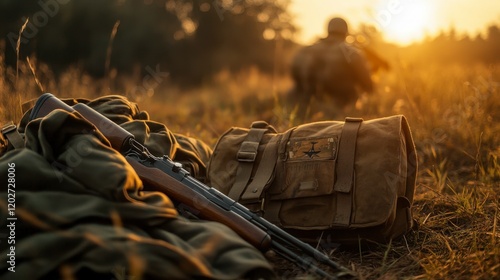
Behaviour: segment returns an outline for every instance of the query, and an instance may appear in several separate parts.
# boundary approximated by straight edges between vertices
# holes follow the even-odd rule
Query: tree
[[[273,69],[274,41],[262,37],[265,32],[273,32],[278,35],[294,32],[295,27],[289,23],[290,16],[287,11],[288,1],[254,0],[235,0],[231,1],[205,0],[147,0],[143,1],[129,0],[102,1],[98,0],[48,0],[39,2],[29,1],[3,1],[1,5],[2,11],[9,11],[0,20],[2,34],[9,34],[13,42],[17,41],[17,34],[27,17],[30,25],[23,34],[21,48],[23,56],[34,54],[58,73],[74,65],[96,77],[104,76],[111,31],[119,20],[119,24],[112,46],[110,61],[110,67],[124,74],[131,72],[139,67],[143,72],[147,67],[154,68],[159,65],[162,70],[170,72],[174,80],[191,84],[199,83],[222,69],[236,70],[254,65],[267,72]],[[12,66],[15,64],[15,48],[6,48],[5,53],[7,63]]]

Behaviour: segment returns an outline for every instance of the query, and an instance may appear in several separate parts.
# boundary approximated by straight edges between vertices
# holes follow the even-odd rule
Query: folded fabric
[[[15,253],[14,272],[8,270],[12,265],[9,247],[2,245],[0,255],[0,279],[92,279],[207,279],[239,279],[255,275],[266,278],[274,276],[270,265],[260,252],[243,240],[227,227],[218,223],[205,221],[189,221],[179,216],[170,199],[162,193],[144,191],[142,182],[123,156],[111,148],[107,140],[86,121],[77,114],[56,110],[44,118],[31,121],[25,128],[26,148],[10,151],[0,158],[0,181],[7,182],[10,174],[15,173],[15,200],[14,221],[7,220],[9,212],[7,187],[2,187],[0,194],[1,228],[5,230],[11,221],[15,223]]]
[[[91,100],[82,98],[74,99],[61,99],[70,106],[80,103],[84,103],[113,121],[132,133],[137,141],[146,146],[151,153],[156,156],[168,155],[175,161],[183,163],[191,172],[193,176],[203,181],[206,176],[206,164],[210,157],[212,152],[211,148],[202,141],[198,139],[173,132],[164,124],[151,120],[149,114],[145,111],[141,111],[136,103],[130,101],[123,96],[115,95],[108,95]],[[22,134],[26,126],[29,121],[30,109],[28,108],[34,104],[34,100],[24,103],[23,108],[27,108],[19,126],[19,130]]]

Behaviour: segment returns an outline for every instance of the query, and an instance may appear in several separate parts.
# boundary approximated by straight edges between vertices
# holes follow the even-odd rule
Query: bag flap
[[[406,197],[412,202],[413,195],[407,197],[408,193],[414,193],[414,182],[407,176],[415,176],[414,165],[408,163],[408,152],[414,149],[412,141],[408,142],[406,121],[402,115],[376,119],[364,122],[359,129],[356,151],[355,170],[355,181],[353,205],[353,210],[351,218],[351,227],[358,228],[379,225],[388,221],[395,210],[398,197]]]

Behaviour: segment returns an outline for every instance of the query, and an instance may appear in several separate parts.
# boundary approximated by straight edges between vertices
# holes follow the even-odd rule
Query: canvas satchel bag
[[[321,236],[335,242],[350,243],[366,240],[386,242],[407,232],[414,224],[411,211],[416,181],[417,162],[414,144],[406,118],[400,115],[365,121],[358,118],[348,118],[344,121],[328,121],[311,123],[298,126],[281,133],[265,122],[254,122],[250,129],[233,127],[220,137],[209,162],[207,173],[209,185],[217,189],[261,215],[271,222],[307,241],[314,242]]]

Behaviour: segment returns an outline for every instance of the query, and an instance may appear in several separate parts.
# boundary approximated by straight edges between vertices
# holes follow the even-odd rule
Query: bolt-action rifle
[[[141,144],[135,140],[133,135],[98,112],[83,103],[79,103],[73,106],[69,106],[50,93],[46,93],[39,97],[30,115],[30,120],[46,116],[53,110],[60,109],[70,112],[78,112],[88,121],[94,125],[109,141],[112,147],[123,155],[139,176],[145,185],[156,191],[162,192],[198,218],[222,223],[230,228],[246,241],[263,252],[271,250],[305,270],[314,273],[322,278],[335,279],[345,276],[353,276],[353,272],[333,261],[328,257],[308,244],[299,240],[225,195],[193,178],[186,170],[182,168],[182,164],[172,161],[168,156],[158,157],[154,156]],[[317,266],[317,263],[325,264],[335,271],[333,274],[328,273]]]

